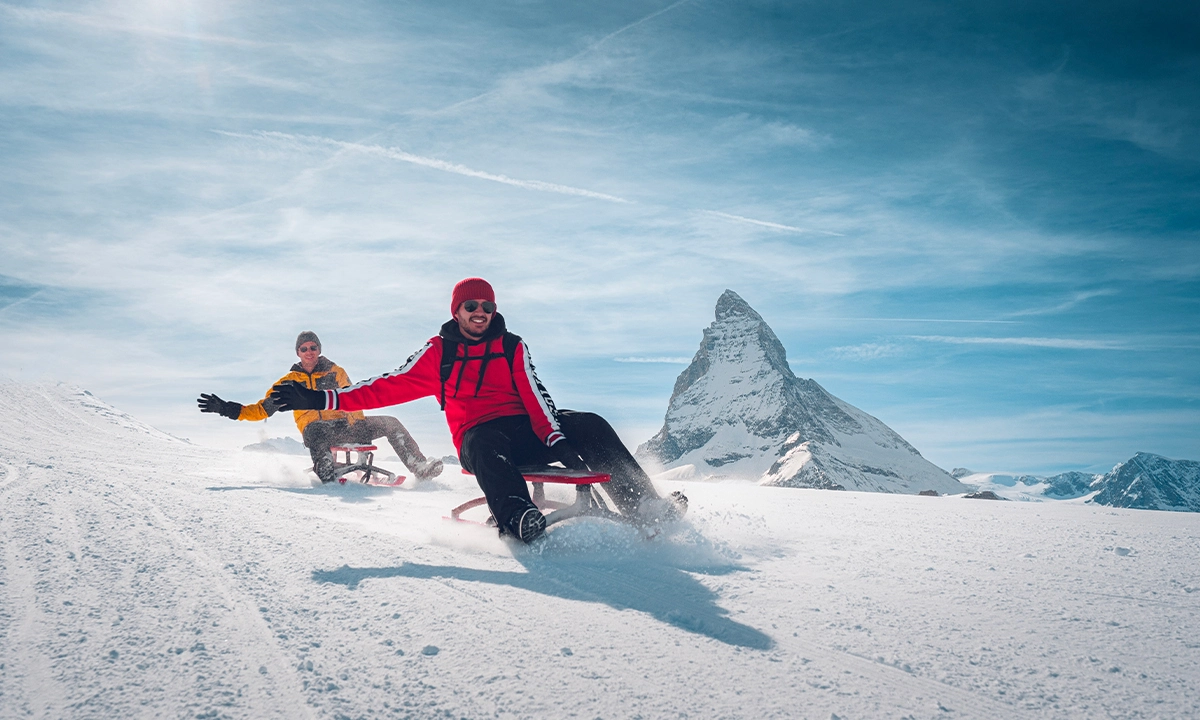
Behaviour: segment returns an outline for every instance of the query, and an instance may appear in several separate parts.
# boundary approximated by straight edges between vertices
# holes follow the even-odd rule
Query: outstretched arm
[[[229,401],[225,401],[213,394],[203,394],[203,392],[197,400],[200,411],[206,413],[216,413],[233,420],[237,420],[242,410],[242,405],[238,403]]]
[[[202,395],[198,401],[202,412],[217,412],[231,419],[249,421],[260,421],[265,420],[281,409],[272,399],[272,393],[277,385],[286,381],[287,375],[278,381],[267,392],[263,399],[256,403],[245,405],[224,401],[214,395]],[[216,409],[206,409],[206,405],[210,408]]]
[[[327,393],[332,391],[312,390],[295,381],[286,381],[278,384],[272,388],[269,397],[276,408],[283,410],[326,410]]]
[[[394,371],[335,390],[326,391],[327,404],[320,409],[351,411],[366,410],[405,403],[424,397],[437,395],[440,381],[441,338],[433,338],[407,359],[405,363]]]

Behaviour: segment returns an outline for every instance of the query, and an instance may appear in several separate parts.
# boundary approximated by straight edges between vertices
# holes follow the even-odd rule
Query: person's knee
[[[471,429],[464,434],[461,444],[459,454],[463,467],[473,472],[484,451],[492,444],[484,432]]]
[[[568,415],[564,415],[562,424],[564,432],[570,441],[574,436],[595,437],[608,437],[615,436],[615,432],[607,421],[600,415],[590,412],[573,411]]]
[[[382,434],[391,435],[403,430],[403,426],[399,420],[392,416],[377,416],[376,423],[376,429]]]
[[[460,455],[464,457],[469,457],[475,455],[480,442],[478,434],[468,430],[464,435],[460,447]]]
[[[593,424],[598,420],[602,421],[602,418],[594,413],[585,411],[567,410],[559,411],[559,416],[560,424],[564,426],[564,429],[571,427],[585,427]]]
[[[308,447],[315,447],[322,444],[328,445],[328,442],[321,443],[327,435],[317,423],[310,423],[304,429],[302,433],[303,442]]]

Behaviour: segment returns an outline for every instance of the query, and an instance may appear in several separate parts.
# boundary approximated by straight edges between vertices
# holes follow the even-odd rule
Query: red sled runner
[[[575,470],[552,466],[526,466],[519,469],[527,482],[532,484],[531,497],[536,506],[546,514],[546,526],[572,518],[584,516],[598,517],[620,521],[620,515],[608,509],[594,485],[609,482],[611,478],[610,474]],[[546,499],[544,483],[568,484],[576,486],[576,497],[574,503],[565,503]],[[487,503],[486,497],[479,497],[466,502],[452,509],[448,518],[455,521],[494,526],[495,520],[489,516],[486,521],[481,522],[461,517],[462,513]],[[470,474],[464,469],[463,474]]]
[[[407,478],[373,464],[373,452],[378,448],[373,445],[349,445],[345,446],[333,446],[329,449],[333,452],[335,476],[338,483],[345,484],[350,476],[355,476],[358,482],[369,485],[390,487],[402,484]],[[344,453],[344,461],[339,460],[339,453]],[[356,457],[352,460],[351,453],[355,453]]]

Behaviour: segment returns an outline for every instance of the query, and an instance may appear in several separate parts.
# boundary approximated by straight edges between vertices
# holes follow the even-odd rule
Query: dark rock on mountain
[[[1048,485],[1044,493],[1046,497],[1054,499],[1069,499],[1081,497],[1091,492],[1091,485],[1099,476],[1094,474],[1072,471],[1048,477],[1044,480]]]
[[[999,497],[995,492],[988,490],[981,491],[964,495],[964,498],[969,499],[1003,500],[1006,499]]]

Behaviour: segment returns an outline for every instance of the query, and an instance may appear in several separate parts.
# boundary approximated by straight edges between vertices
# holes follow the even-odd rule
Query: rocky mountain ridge
[[[1188,460],[1174,460],[1149,453],[1139,452],[1129,460],[1116,466],[1109,473],[1099,476],[1090,486],[1096,493],[1090,501],[1098,504],[1126,508],[1200,512],[1200,462]]]

